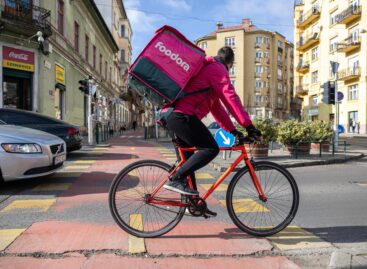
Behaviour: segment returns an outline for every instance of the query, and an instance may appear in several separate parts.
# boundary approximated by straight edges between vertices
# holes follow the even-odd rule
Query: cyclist
[[[237,137],[243,136],[236,129],[230,118],[222,105],[223,104],[241,126],[245,127],[249,136],[255,139],[261,139],[261,132],[254,127],[248,114],[245,110],[229,78],[229,74],[228,70],[233,66],[234,58],[234,52],[230,47],[226,46],[219,49],[216,57],[206,57],[205,65],[199,73],[189,83],[185,89],[186,94],[195,92],[199,89],[204,89],[209,88],[208,92],[203,92],[186,96],[176,102],[172,111],[165,120],[166,126],[169,130],[175,133],[182,146],[197,147],[198,151],[191,153],[187,160],[167,182],[164,186],[166,189],[187,195],[198,195],[195,179],[193,175],[195,171],[203,167],[216,157],[219,152],[219,148],[215,140],[207,128],[200,120],[210,112],[221,127]],[[191,175],[194,185],[194,189],[189,188],[185,177]]]

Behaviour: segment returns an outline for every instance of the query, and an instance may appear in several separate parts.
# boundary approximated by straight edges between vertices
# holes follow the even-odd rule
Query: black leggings
[[[194,175],[195,171],[203,167],[216,157],[219,152],[219,148],[215,140],[205,125],[195,116],[186,115],[181,113],[172,112],[168,117],[166,123],[167,123],[166,127],[171,131],[175,133],[179,140],[180,145],[184,147],[197,147],[198,151],[194,153],[192,152],[188,152],[184,155],[187,160],[177,171],[173,176],[172,180],[183,180],[189,175],[191,175],[196,190],[196,181]]]

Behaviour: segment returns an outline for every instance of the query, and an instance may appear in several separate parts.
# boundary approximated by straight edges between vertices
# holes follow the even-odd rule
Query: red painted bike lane
[[[134,238],[123,231],[113,221],[109,213],[108,202],[108,189],[115,174],[128,164],[141,159],[152,159],[166,161],[157,144],[152,141],[143,141],[142,136],[142,129],[135,132],[127,132],[121,137],[116,137],[108,141],[111,145],[73,184],[70,188],[57,198],[57,201],[50,210],[53,214],[63,216],[71,212],[84,212],[89,209],[92,216],[94,207],[106,212],[90,218],[68,217],[55,218],[33,224],[5,249],[4,255],[0,259],[0,268],[147,268],[166,268],[174,266],[176,268],[211,268],[215,267],[240,268],[300,268],[285,257],[266,257],[261,253],[270,253],[273,247],[268,240],[247,235],[236,228],[234,224],[225,221],[183,218],[180,224],[167,234],[159,238],[147,239],[143,240]],[[143,246],[144,253],[136,254],[136,246]],[[215,198],[209,198],[208,204],[220,204]]]

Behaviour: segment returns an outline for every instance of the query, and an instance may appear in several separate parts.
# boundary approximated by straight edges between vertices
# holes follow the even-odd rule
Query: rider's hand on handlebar
[[[238,138],[244,137],[243,133],[240,132],[236,129],[235,129],[230,132],[230,133],[235,136],[235,137],[238,141]]]
[[[261,131],[257,129],[252,125],[252,124],[248,126],[247,125],[246,130],[248,134],[248,137],[254,139],[256,141],[262,141],[262,136]]]

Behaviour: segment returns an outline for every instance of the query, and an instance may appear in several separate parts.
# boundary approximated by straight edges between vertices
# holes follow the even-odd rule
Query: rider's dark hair
[[[228,65],[234,62],[234,53],[231,47],[227,46],[224,46],[218,50],[217,57],[224,63]]]

